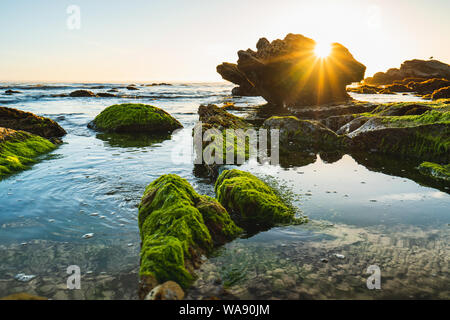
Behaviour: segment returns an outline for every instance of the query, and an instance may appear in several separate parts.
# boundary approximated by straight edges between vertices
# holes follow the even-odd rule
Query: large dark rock
[[[8,128],[16,130],[21,130],[29,132],[40,136],[48,139],[53,138],[65,136],[66,132],[59,124],[52,120],[48,118],[38,116],[32,113],[19,110],[11,108],[4,107],[0,107],[0,127]]]
[[[77,90],[72,92],[68,95],[71,97],[93,97],[97,96],[91,91],[87,90]]]
[[[271,104],[282,106],[299,107],[309,105],[316,105],[325,103],[346,101],[350,99],[346,91],[346,85],[363,80],[366,67],[355,60],[347,48],[337,43],[332,44],[329,57],[323,58],[317,57],[315,53],[316,41],[298,34],[288,34],[284,40],[275,40],[270,43],[267,39],[263,38],[258,41],[256,52],[250,49],[238,52],[239,59],[236,68],[229,68],[227,75],[228,80],[240,85],[246,83],[241,75],[256,88],[257,92]],[[226,74],[221,69],[221,75]],[[230,70],[235,70],[232,74]]]
[[[427,79],[436,78],[443,78],[450,79],[450,65],[436,60],[421,60],[415,59],[406,61],[401,65],[400,69],[392,68],[384,72],[378,72],[372,77],[366,78],[363,82],[370,84],[390,84],[396,81],[412,77],[415,78]]]

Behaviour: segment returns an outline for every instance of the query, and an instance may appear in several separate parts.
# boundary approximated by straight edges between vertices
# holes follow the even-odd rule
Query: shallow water
[[[191,157],[191,130],[198,118],[196,111],[200,104],[234,102],[241,107],[265,103],[261,98],[229,98],[231,86],[224,84],[177,84],[173,86],[141,87],[139,91],[127,91],[119,84],[55,84],[37,88],[28,84],[3,84],[2,86],[23,92],[12,96],[0,95],[1,104],[47,116],[57,121],[69,134],[63,138],[64,144],[30,169],[0,182],[0,296],[25,291],[58,299],[136,299],[137,276],[139,260],[139,239],[137,223],[137,207],[146,185],[162,174],[175,173],[185,178],[201,193],[214,195],[212,184],[194,175]],[[277,166],[262,166],[250,162],[240,167],[263,177],[273,177],[276,183],[298,195],[295,203],[313,222],[300,226],[275,228],[246,239],[238,239],[218,251],[199,271],[199,279],[190,293],[190,298],[222,296],[220,280],[234,298],[273,298],[294,299],[303,298],[393,298],[400,297],[449,298],[448,250],[450,199],[447,186],[418,178],[413,164],[390,158],[382,168],[370,164],[371,155],[353,156],[348,155],[332,160],[323,156],[309,155],[305,161],[296,157]],[[177,118],[185,128],[169,137],[137,138],[96,133],[85,126],[106,106],[125,102],[149,103],[163,108]],[[105,92],[111,88],[118,88],[127,98],[57,98],[50,95],[66,93],[85,87],[95,92]],[[382,273],[382,290],[371,291],[366,288],[366,268],[371,264],[378,264]],[[79,264],[82,272],[82,290],[66,290],[66,267]],[[353,95],[357,99],[376,102],[415,101],[420,99],[411,95]],[[13,279],[19,273],[37,275],[35,279],[25,284]],[[344,253],[345,259],[334,258],[335,253]],[[81,238],[86,233],[95,233],[91,239]],[[327,257],[328,263],[320,262]]]

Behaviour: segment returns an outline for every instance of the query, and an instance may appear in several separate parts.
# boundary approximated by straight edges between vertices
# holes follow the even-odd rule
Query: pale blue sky
[[[366,75],[392,67],[398,67],[405,59],[434,57],[446,63],[450,63],[450,19],[450,0],[342,0],[338,1],[326,0],[307,1],[299,0],[216,0],[212,1],[200,0],[116,0],[112,1],[100,0],[0,0],[0,80],[49,81],[210,81],[222,80],[215,70],[216,65],[224,61],[235,62],[237,58],[236,52],[240,49],[253,48],[260,37],[266,37],[270,40],[283,37],[289,32],[302,34],[322,42],[339,42],[348,47],[355,57],[368,67]],[[69,16],[66,12],[68,5],[78,5],[81,10],[81,30],[69,30],[66,23]]]

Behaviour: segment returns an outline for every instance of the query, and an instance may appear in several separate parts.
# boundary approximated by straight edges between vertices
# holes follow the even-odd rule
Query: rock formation
[[[258,41],[256,52],[250,49],[238,52],[239,59],[237,65],[224,63],[217,68],[223,78],[237,84],[242,88],[246,88],[251,84],[259,94],[270,103],[275,105],[293,107],[301,107],[307,105],[315,105],[333,102],[346,101],[350,99],[345,89],[348,84],[361,81],[364,77],[366,67],[354,59],[349,50],[337,42],[331,45],[330,56],[320,59],[315,53],[316,41],[297,34],[288,34],[284,40],[275,40],[270,43],[267,39],[263,38]]]
[[[4,107],[0,107],[0,127],[10,128],[10,129],[26,131],[40,136],[48,139],[60,137],[64,136],[66,133],[66,131],[54,121],[48,118],[38,116],[32,113],[19,110],[11,108]]]
[[[89,128],[105,132],[124,133],[165,133],[174,131],[175,129],[182,128],[182,125],[168,113],[161,109],[153,106],[141,104],[123,104],[111,106],[102,111],[93,121],[88,124]]]
[[[409,78],[416,78],[423,80],[434,78],[441,78],[450,79],[450,65],[436,60],[423,60],[416,59],[403,62],[400,69],[392,68],[384,72],[378,72],[373,77],[369,77],[364,80],[365,83],[370,84],[390,84],[397,80],[401,80]],[[413,79],[409,81],[414,81]]]

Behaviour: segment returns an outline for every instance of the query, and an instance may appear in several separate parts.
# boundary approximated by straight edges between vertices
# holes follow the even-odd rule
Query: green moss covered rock
[[[292,207],[283,201],[279,195],[268,185],[250,173],[234,169],[232,170],[224,170],[217,180],[215,185],[215,189],[218,201],[224,206],[237,222],[247,230],[254,231],[274,226],[277,224],[294,223],[299,223],[304,221],[295,217],[295,213]]]
[[[243,119],[228,112],[224,109],[210,103],[210,105],[201,105],[198,110],[199,120],[194,129],[194,139],[202,139],[201,151],[196,149],[196,156],[201,160],[196,160],[195,173],[201,176],[208,176],[215,179],[218,175],[220,166],[232,160],[232,164],[241,164],[250,157],[250,147],[248,141],[247,130],[252,128],[251,124]],[[227,142],[227,133],[230,135],[229,138],[234,140],[233,144]]]
[[[294,148],[298,151],[308,149],[314,150],[331,149],[340,149],[348,143],[348,139],[344,136],[340,136],[319,122],[312,120],[301,120],[294,116],[273,116],[264,122],[263,127],[269,130],[272,129],[279,129],[280,149],[290,149]]]
[[[439,180],[450,181],[450,164],[445,165],[441,165],[436,163],[428,162],[423,162],[418,168],[421,173]]]
[[[442,101],[426,103],[398,103],[381,105],[370,113],[360,114],[367,119],[360,127],[348,134],[352,141],[352,148],[359,150],[367,150],[419,159],[423,161],[441,162],[446,163],[450,161],[450,105]]]
[[[0,180],[12,174],[29,168],[33,164],[35,163],[35,158],[43,154],[54,150],[56,146],[45,138],[26,132],[3,128],[0,127]]]
[[[180,123],[168,113],[161,109],[150,105],[138,104],[122,104],[111,106],[102,111],[88,126],[93,129],[106,132],[127,133],[157,133],[170,132],[183,126]]]
[[[145,191],[139,209],[138,219],[142,243],[140,276],[146,278],[144,282],[155,284],[171,280],[176,282],[184,288],[188,288],[194,279],[193,270],[200,265],[201,256],[210,253],[214,246],[223,244],[238,236],[243,231],[234,224],[226,210],[214,199],[197,194],[190,184],[185,180],[176,175],[169,174],[162,176],[150,184]],[[151,288],[144,289],[142,295],[146,295]],[[148,278],[155,280],[150,282]]]

